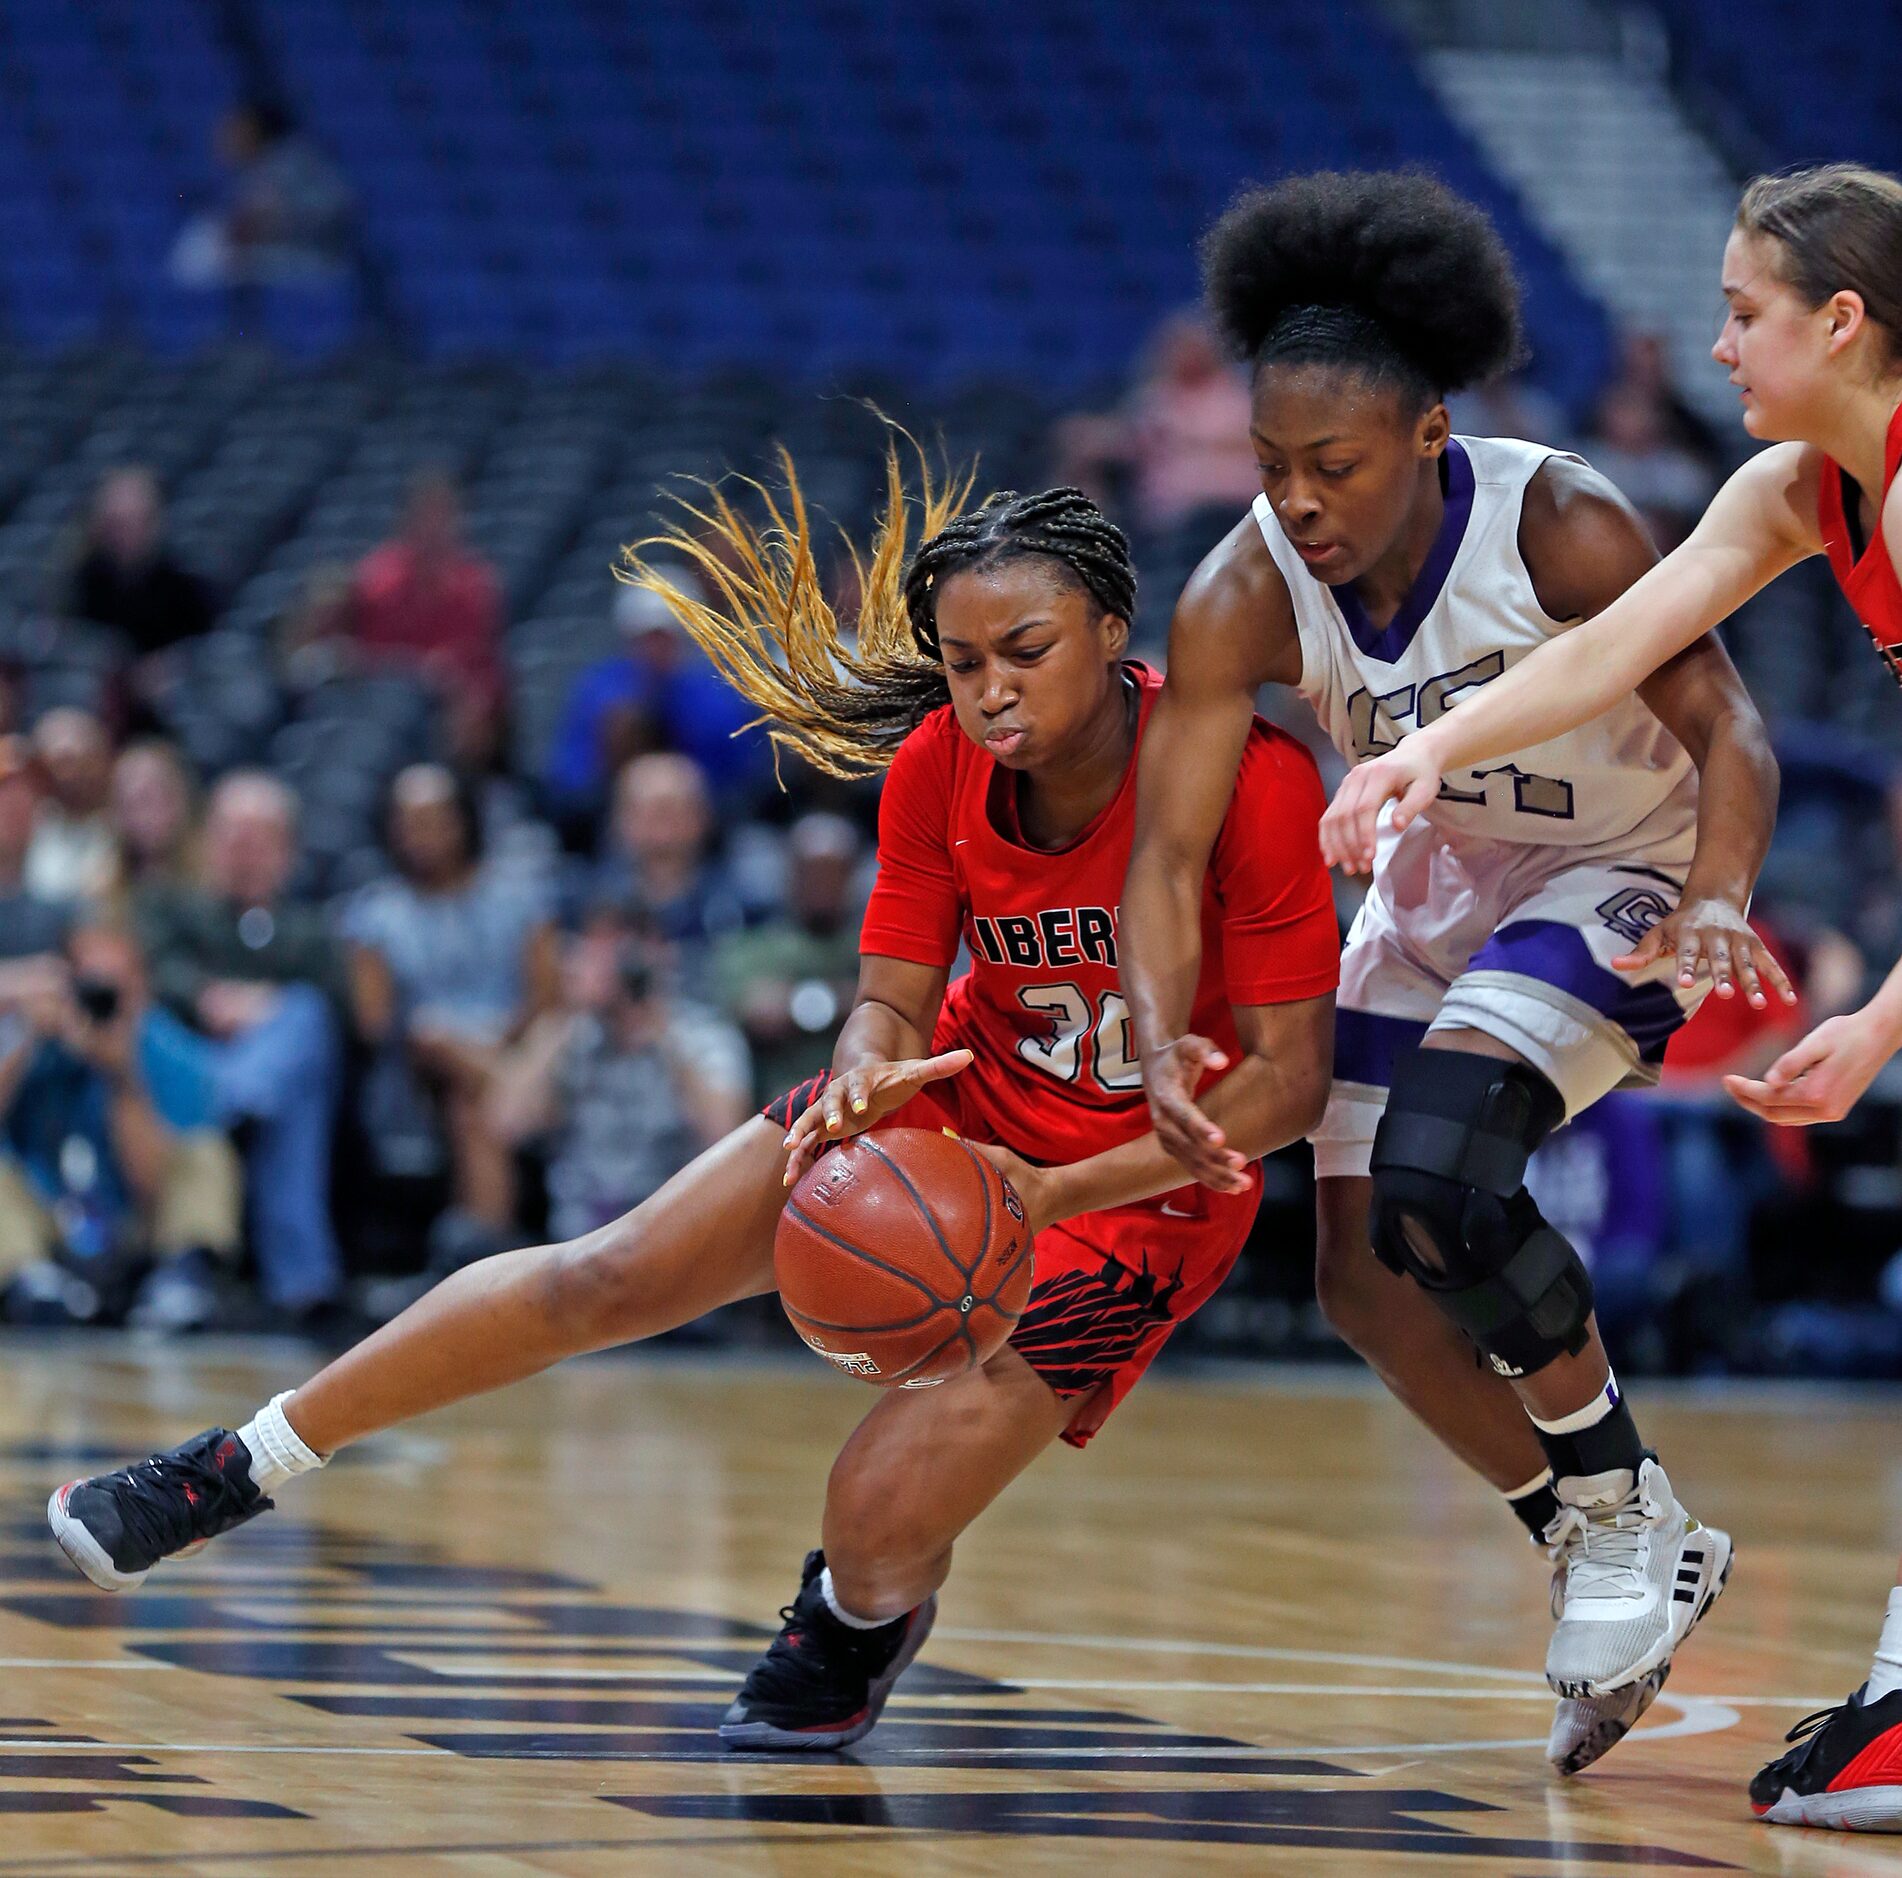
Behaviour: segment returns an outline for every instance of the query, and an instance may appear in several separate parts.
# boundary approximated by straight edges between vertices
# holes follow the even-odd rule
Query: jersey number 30
[[[1023,1060],[1062,1082],[1076,1084],[1088,1079],[1104,1091],[1129,1091],[1141,1088],[1141,1072],[1136,1058],[1129,1009],[1123,996],[1114,990],[1103,993],[1099,1009],[1083,989],[1071,981],[1021,988],[1017,997],[1026,1010],[1051,1020],[1050,1034],[1020,1037],[1017,1048]]]

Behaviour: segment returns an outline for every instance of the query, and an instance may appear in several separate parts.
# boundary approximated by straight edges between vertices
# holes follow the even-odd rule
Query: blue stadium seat
[[[831,376],[846,362],[958,379],[984,366],[1080,387],[1121,369],[1159,317],[1194,294],[1193,239],[1239,183],[1299,165],[1428,161],[1497,214],[1527,275],[1538,375],[1571,403],[1594,385],[1608,349],[1603,317],[1419,81],[1406,48],[1366,0],[1192,0],[1159,10],[1136,0],[930,0],[900,11],[883,0],[702,0],[544,0],[532,15],[459,0],[305,0],[250,10],[266,54],[299,113],[352,178],[371,262],[426,356],[522,348],[550,363],[645,349],[662,362],[751,360],[801,377]],[[170,350],[221,319],[147,288],[183,215],[216,190],[211,124],[245,79],[209,5],[0,0],[0,40],[17,109],[0,115],[0,270],[11,332],[67,343],[93,312],[128,305],[149,340]],[[267,299],[266,335],[301,357],[349,342],[361,317],[360,295]],[[1755,19],[1791,16],[1794,0],[1739,0]],[[23,247],[55,257],[39,271],[12,265]],[[1693,0],[1671,0],[1673,14],[1707,15]]]
[[[1897,79],[1896,33],[1902,22],[1893,4],[1833,11],[1795,0],[1660,0],[1680,73],[1698,88],[1719,117],[1744,133],[1750,160],[1768,167],[1847,157],[1902,172],[1902,88]]]

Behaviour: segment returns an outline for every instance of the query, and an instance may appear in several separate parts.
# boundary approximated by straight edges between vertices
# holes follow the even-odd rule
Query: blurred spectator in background
[[[218,1313],[221,1276],[234,1270],[241,1251],[242,1197],[238,1157],[211,1117],[209,1068],[203,1043],[172,1015],[148,1002],[138,949],[126,935],[97,927],[74,931],[67,946],[71,973],[32,996],[9,1001],[0,1060],[0,1108],[4,1109],[0,1172],[0,1273],[8,1277],[7,1315],[35,1321],[85,1321],[118,1314],[130,1299],[132,1322],[167,1329],[204,1328]]]
[[[188,222],[172,249],[171,272],[183,286],[223,288],[330,278],[350,267],[354,252],[354,201],[341,173],[276,104],[254,99],[237,105],[220,121],[216,134],[217,156],[230,175],[222,202]]]
[[[859,873],[866,846],[852,823],[831,813],[810,813],[794,823],[788,837],[790,872],[789,904],[785,914],[756,927],[728,934],[715,947],[711,982],[721,1007],[741,1028],[749,1044],[756,1073],[756,1095],[765,1102],[829,1064],[834,1034],[850,1006],[858,976]]]
[[[1731,446],[1678,392],[1666,341],[1657,333],[1638,331],[1625,335],[1615,382],[1642,395],[1659,414],[1667,439],[1696,458],[1711,475],[1721,478],[1731,461]],[[1695,368],[1704,369],[1708,360],[1700,353],[1690,361]]]
[[[164,662],[150,663],[157,654],[210,630],[217,610],[209,584],[181,563],[165,543],[162,497],[156,477],[144,466],[130,465],[108,472],[98,488],[87,524],[80,557],[73,569],[62,604],[66,615],[110,626],[126,636],[139,663],[131,678],[140,695],[148,697],[168,674]]]
[[[509,1242],[517,1218],[513,1152],[489,1120],[492,1084],[499,1052],[559,1000],[559,954],[555,931],[538,897],[484,863],[479,818],[471,791],[443,766],[419,763],[400,772],[392,787],[385,831],[397,878],[364,888],[345,916],[358,1029],[368,1042],[385,1049],[381,1074],[418,1076],[440,1110],[453,1172],[453,1208],[493,1238],[492,1251]]]
[[[122,901],[150,887],[186,885],[196,864],[198,805],[196,782],[185,758],[175,745],[158,738],[130,744],[120,755],[112,768],[110,819],[115,840],[117,873],[115,892]]]
[[[1452,395],[1446,399],[1453,430],[1460,435],[1511,438],[1558,448],[1566,447],[1571,428],[1562,405],[1516,371]]]
[[[66,902],[35,892],[29,883],[27,868],[45,793],[44,775],[30,744],[19,736],[0,736],[0,961],[47,960],[60,952],[73,921],[73,910]]]
[[[1246,385],[1201,316],[1183,312],[1167,321],[1153,342],[1144,374],[1121,412],[1068,418],[1058,425],[1055,440],[1059,481],[1075,483],[1109,506],[1131,514],[1139,527],[1152,532],[1170,529],[1205,509],[1223,510],[1231,519],[1260,493],[1260,474],[1250,442],[1251,407]],[[1128,501],[1116,502],[1111,484],[1127,480]]]
[[[46,712],[33,731],[33,743],[47,786],[27,860],[27,885],[45,900],[93,903],[111,890],[117,871],[116,843],[110,812],[113,751],[104,725],[89,712],[66,706]]]
[[[1668,410],[1655,396],[1638,384],[1622,381],[1612,386],[1600,402],[1592,432],[1582,449],[1594,467],[1613,482],[1643,516],[1661,552],[1668,552],[1683,541],[1717,487],[1718,477],[1705,463],[1671,436]]]
[[[1602,1320],[1620,1331],[1621,1359],[1653,1370],[1677,1353],[1666,1349],[1661,1323],[1669,1300],[1682,1285],[1680,1245],[1675,1239],[1666,1137],[1657,1108],[1647,1097],[1614,1092],[1545,1142],[1527,1168],[1526,1183],[1546,1218],[1574,1244],[1591,1272]]]
[[[340,1072],[340,1013],[345,995],[343,960],[321,909],[287,895],[296,859],[296,801],[282,781],[261,771],[235,771],[223,778],[211,795],[205,826],[201,886],[156,886],[136,896],[134,914],[156,996],[214,1046],[209,1053],[211,1113],[225,1127],[244,1125],[253,1235],[263,1290],[272,1305],[297,1316],[335,1301],[343,1274],[328,1207],[330,1152]]]
[[[626,932],[602,928],[571,942],[563,1009],[540,1018],[499,1066],[494,1107],[496,1126],[510,1142],[546,1141],[551,1237],[564,1240],[595,1230],[646,1199],[698,1154],[752,1113],[750,1072],[744,1038],[714,1013],[667,993],[651,946]]]
[[[346,672],[354,664],[354,643],[351,632],[353,571],[347,563],[330,562],[313,569],[306,577],[300,591],[278,620],[276,631],[277,663],[285,688],[297,698]]]
[[[1760,1009],[1743,996],[1709,996],[1668,1045],[1658,1092],[1642,1102],[1658,1122],[1666,1156],[1670,1259],[1641,1301],[1641,1313],[1660,1318],[1671,1292],[1701,1281],[1734,1302],[1748,1293],[1752,1219],[1777,1193],[1805,1191],[1815,1179],[1809,1130],[1767,1127],[1731,1102],[1720,1086],[1724,1074],[1757,1075],[1824,1017],[1854,1004],[1860,987],[1861,959],[1850,942],[1821,928],[1800,944],[1758,908],[1750,922],[1786,970],[1800,997],[1793,1007],[1772,993]],[[1689,1352],[1666,1352],[1681,1367]]]
[[[543,763],[543,788],[548,808],[568,831],[597,825],[606,805],[608,783],[633,756],[664,749],[693,757],[722,798],[763,780],[770,770],[770,754],[763,732],[735,735],[758,714],[711,665],[686,634],[663,599],[646,589],[623,585],[616,594],[613,611],[626,648],[620,656],[598,662],[576,676]],[[684,571],[674,577],[684,589],[698,593],[698,583]]]
[[[491,567],[463,542],[460,502],[453,482],[441,473],[429,473],[413,484],[398,535],[371,552],[356,570],[351,589],[350,620],[356,644],[371,661],[402,665],[419,673],[439,689],[448,707],[451,746],[458,763],[471,768],[486,767],[499,740],[504,691],[499,649],[504,613],[500,583]]]
[[[679,754],[649,754],[628,761],[617,780],[606,854],[589,872],[581,908],[585,916],[604,908],[623,921],[651,933],[679,950],[681,970],[697,981],[708,949],[719,937],[744,925],[746,912],[736,886],[710,850],[715,825],[705,774],[692,759]]]

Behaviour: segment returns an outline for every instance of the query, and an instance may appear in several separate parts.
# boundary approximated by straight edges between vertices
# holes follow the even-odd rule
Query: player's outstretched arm
[[[1232,1185],[1245,1163],[1193,1097],[1205,1073],[1230,1067],[1211,1041],[1188,1033],[1201,963],[1201,913],[1204,876],[1229,803],[1253,717],[1256,692],[1263,682],[1299,683],[1300,656],[1288,594],[1249,517],[1204,561],[1185,590],[1172,622],[1166,682],[1145,731],[1139,765],[1136,830],[1119,931],[1120,974],[1132,1011],[1152,1120],[1163,1147],[1195,1178],[1220,1189]]]
[[[964,1048],[934,1055],[929,1047],[949,975],[944,968],[870,954],[862,958],[858,992],[835,1047],[832,1080],[820,1099],[795,1121],[784,1142],[790,1153],[783,1182],[793,1186],[827,1146],[868,1129],[910,1100],[926,1083],[959,1072],[973,1059]]]
[[[1715,626],[1789,566],[1822,548],[1816,516],[1817,452],[1790,443],[1767,449],[1741,467],[1719,492],[1690,538],[1593,618],[1540,648],[1500,678],[1466,696],[1432,726],[1406,736],[1397,749],[1357,767],[1338,790],[1321,828],[1324,858],[1350,873],[1372,869],[1376,824],[1386,801],[1395,800],[1394,826],[1402,829],[1436,797],[1442,775],[1545,741],[1587,722],[1633,691],[1663,662]]]

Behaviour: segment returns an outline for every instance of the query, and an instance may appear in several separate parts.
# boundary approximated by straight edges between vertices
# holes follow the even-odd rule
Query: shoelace
[[[1850,1706],[1846,1702],[1814,1712],[1798,1721],[1785,1735],[1786,1742],[1803,1744],[1792,1753],[1780,1758],[1790,1763],[1793,1768],[1800,1765],[1815,1745],[1816,1738],[1839,1716]]]
[[[120,1516],[127,1531],[144,1552],[155,1557],[165,1557],[213,1529],[218,1519],[227,1512],[237,1514],[246,1510],[242,1496],[231,1480],[205,1461],[187,1452],[153,1456],[118,1475],[127,1488],[117,1496]],[[183,1489],[189,1486],[199,1495],[196,1505]]]
[[[1631,1576],[1639,1570],[1653,1514],[1635,1483],[1632,1492],[1611,1508],[1590,1510],[1566,1504],[1550,1534],[1548,1556],[1565,1575],[1567,1597],[1601,1598],[1629,1596]]]

